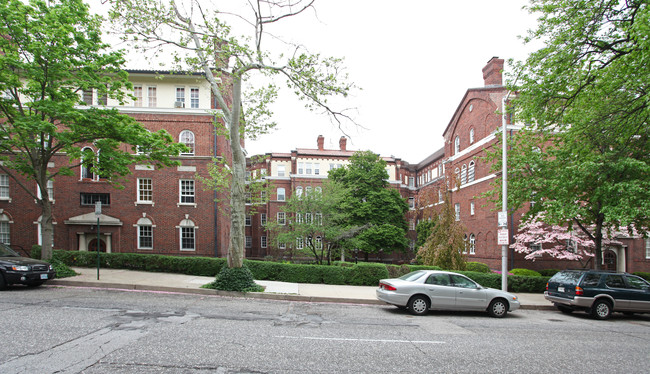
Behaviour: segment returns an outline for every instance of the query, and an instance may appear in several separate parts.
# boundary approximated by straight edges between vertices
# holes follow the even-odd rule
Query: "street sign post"
[[[97,254],[97,280],[101,279],[100,278],[99,270],[100,268],[100,219],[102,208],[101,210],[102,206],[101,201],[97,201],[95,204],[95,214],[97,218],[97,242],[96,246]]]

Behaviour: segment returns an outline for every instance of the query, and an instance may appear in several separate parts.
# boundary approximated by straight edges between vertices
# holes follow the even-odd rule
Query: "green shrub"
[[[519,292],[526,293],[544,293],[549,277],[541,276],[520,276],[514,275],[508,277],[508,290],[515,293]]]
[[[633,275],[636,275],[640,277],[646,279],[644,280],[650,281],[650,273],[648,272],[634,272]]]
[[[477,262],[467,262],[466,265],[466,271],[478,272],[483,273],[491,273],[489,266],[483,263]]]
[[[249,292],[262,292],[264,288],[256,284],[250,270],[245,266],[238,268],[234,268],[224,267],[222,268],[214,281],[206,286],[206,288],[211,288],[226,291]]]
[[[539,272],[542,276],[546,276],[551,277],[561,270],[558,269],[542,269],[544,270],[539,270]]]
[[[56,272],[56,278],[63,278],[70,277],[78,275],[78,273],[77,273],[67,265],[61,261],[53,258],[53,259],[49,260],[53,267]]]
[[[377,263],[359,263],[351,268],[351,271],[346,274],[346,284],[355,285],[371,285],[373,286],[378,285],[380,279],[390,278],[386,265]]]
[[[437,266],[417,265],[407,265],[410,270],[406,273],[420,270],[442,270],[441,268]]]
[[[533,270],[520,268],[517,268],[510,270],[510,273],[514,275],[523,276],[540,276],[542,275],[538,272]]]
[[[30,252],[30,257],[34,259],[41,259],[41,254],[42,249],[40,245],[33,245]]]

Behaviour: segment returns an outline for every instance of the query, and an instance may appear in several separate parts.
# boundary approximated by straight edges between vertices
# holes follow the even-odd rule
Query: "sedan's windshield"
[[[12,250],[7,246],[3,244],[0,244],[0,257],[20,257],[17,253]]]
[[[409,273],[398,278],[400,279],[408,281],[414,281],[418,279],[423,276],[426,272],[421,270],[419,271],[417,271]]]

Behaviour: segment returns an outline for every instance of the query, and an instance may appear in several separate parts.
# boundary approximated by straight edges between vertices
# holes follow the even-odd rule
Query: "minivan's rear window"
[[[583,273],[575,271],[562,271],[557,273],[551,278],[549,282],[555,282],[563,284],[569,284],[576,285],[578,281]]]

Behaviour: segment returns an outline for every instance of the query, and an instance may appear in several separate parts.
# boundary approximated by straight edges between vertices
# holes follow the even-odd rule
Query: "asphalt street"
[[[373,373],[522,373],[575,373],[608,372],[645,373],[650,355],[650,316],[626,316],[617,314],[609,321],[596,321],[579,314],[565,315],[555,311],[519,310],[502,319],[489,318],[485,313],[434,312],[425,317],[414,317],[391,306],[268,300],[148,291],[55,287],[33,289],[14,287],[0,294],[0,318],[3,328],[3,342],[0,346],[0,373]]]

